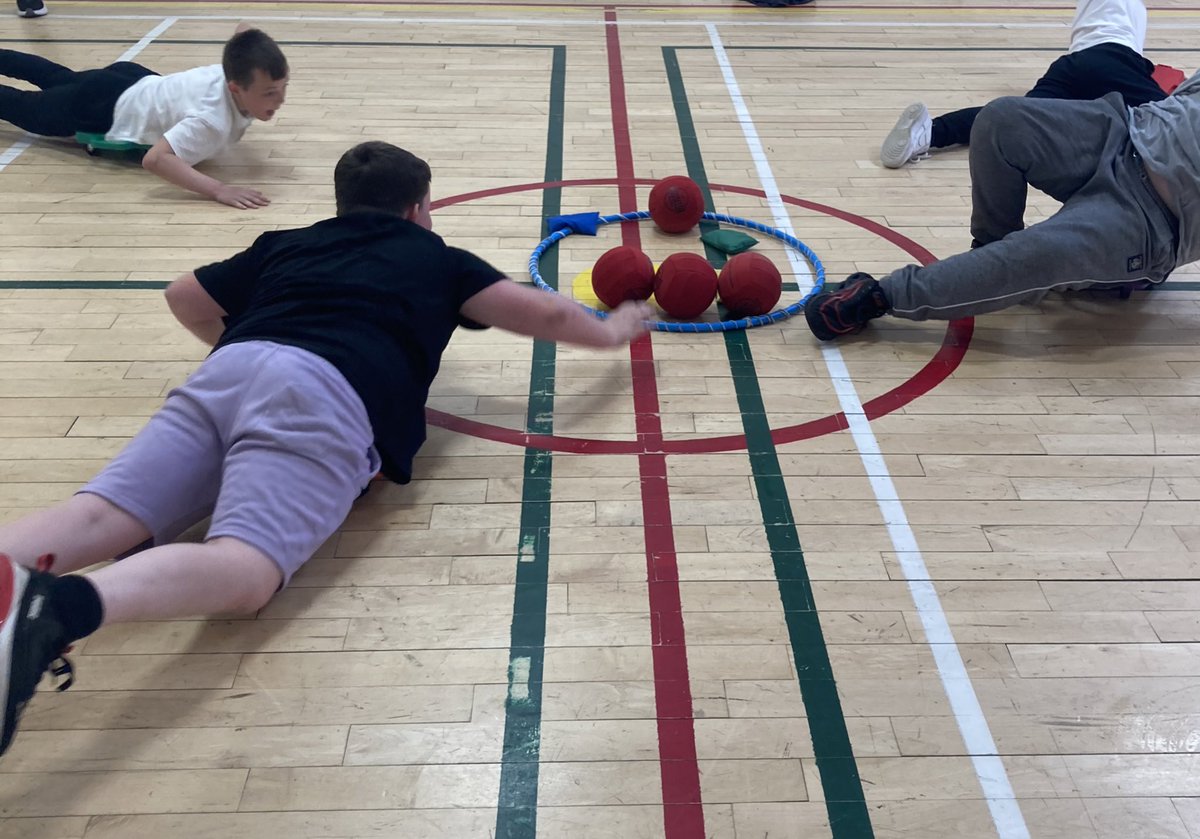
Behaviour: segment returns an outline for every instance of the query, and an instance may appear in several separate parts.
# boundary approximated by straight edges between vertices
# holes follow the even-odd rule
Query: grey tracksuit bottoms
[[[1005,97],[984,107],[971,133],[970,160],[973,205],[971,231],[977,245],[970,251],[924,266],[909,265],[879,280],[896,317],[917,320],[967,317],[1041,299],[1048,291],[1123,285],[1140,280],[1161,283],[1175,266],[1179,223],[1154,191],[1128,134],[1128,111],[1117,93],[1092,101],[1066,101]],[[1064,204],[1052,217],[1025,229],[1023,219],[1029,185],[1041,190]]]

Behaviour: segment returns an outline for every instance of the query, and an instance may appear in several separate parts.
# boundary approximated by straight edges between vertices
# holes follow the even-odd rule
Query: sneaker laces
[[[54,678],[63,678],[63,681],[55,686],[56,691],[61,692],[66,690],[74,684],[74,669],[73,664],[65,655],[73,650],[73,645],[68,643],[49,664],[48,670]],[[35,567],[37,571],[45,573],[50,572],[56,560],[56,555],[52,553],[46,553],[39,556],[35,561]]]
[[[914,126],[912,137],[914,153],[910,160],[914,161],[929,158],[930,154],[932,135],[932,121],[927,115]]]
[[[848,303],[852,305],[856,316],[865,321],[877,317],[886,312],[889,306],[886,296],[874,277],[863,272],[854,272],[834,294],[839,295]]]
[[[910,131],[910,147],[912,151],[906,162],[914,164],[931,157],[932,121],[927,114],[923,118],[916,121]]]
[[[67,645],[58,656],[51,661],[49,671],[53,677],[59,678],[66,677],[61,683],[55,685],[55,691],[60,692],[65,691],[73,685],[74,681],[74,669],[73,664],[70,660],[66,658],[66,654],[72,650],[72,645]]]

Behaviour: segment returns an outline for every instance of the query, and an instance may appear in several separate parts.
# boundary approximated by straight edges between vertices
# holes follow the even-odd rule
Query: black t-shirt
[[[386,213],[356,212],[299,229],[263,233],[250,248],[227,260],[198,268],[195,273],[203,289],[228,313],[225,332],[214,349],[237,342],[260,340],[299,347],[326,359],[340,371],[361,398],[367,410],[386,477],[403,484],[411,478],[412,459],[425,439],[424,406],[443,352],[456,326],[478,327],[458,312],[465,301],[505,275],[469,252],[448,246],[440,237],[414,223]]]

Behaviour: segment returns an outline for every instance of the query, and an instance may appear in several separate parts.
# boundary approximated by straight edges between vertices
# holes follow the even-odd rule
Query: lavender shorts
[[[228,344],[209,357],[183,385],[170,393],[164,405],[119,455],[81,491],[99,495],[138,519],[162,544],[212,514],[207,538],[234,537],[258,549],[280,566],[285,586],[293,574],[342,524],[352,504],[381,466],[363,401],[336,368],[320,357],[299,348],[266,342]]]

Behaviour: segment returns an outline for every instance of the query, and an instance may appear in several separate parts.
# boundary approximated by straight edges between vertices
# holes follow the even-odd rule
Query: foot
[[[883,142],[880,153],[881,160],[884,166],[890,168],[899,168],[917,156],[927,153],[930,148],[932,129],[932,120],[924,103],[917,102],[907,107]]]
[[[72,666],[61,656],[67,647],[65,632],[48,598],[49,588],[55,578],[50,574],[26,569],[5,556],[0,555],[0,707],[4,711],[3,726],[0,730],[0,755],[7,750],[14,736],[19,718],[45,672],[53,667],[54,675],[67,677],[58,690],[64,690],[71,685]]]
[[[45,4],[44,0],[17,0],[17,14],[22,17],[29,18],[33,18],[46,15],[48,10]]]
[[[817,338],[826,341],[861,331],[869,321],[886,313],[890,308],[890,304],[879,284],[871,275],[859,272],[851,275],[836,289],[819,293],[810,299],[805,306],[805,316],[810,329]]]

